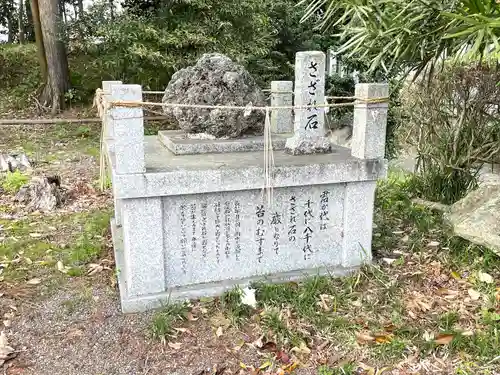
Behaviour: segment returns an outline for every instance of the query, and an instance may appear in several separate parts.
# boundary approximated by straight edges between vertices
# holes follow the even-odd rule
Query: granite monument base
[[[172,300],[218,295],[236,285],[244,286],[253,281],[262,280],[273,282],[296,280],[317,274],[345,275],[371,259],[372,219],[376,179],[386,176],[387,164],[384,159],[359,159],[352,156],[349,149],[334,146],[332,153],[294,156],[278,150],[274,153],[273,184],[273,199],[269,206],[262,190],[264,179],[263,152],[255,151],[176,155],[164,146],[161,139],[147,135],[144,139],[145,173],[116,174],[113,139],[107,140],[107,149],[112,168],[115,217],[112,226],[122,308],[123,312],[133,312],[158,307]]]

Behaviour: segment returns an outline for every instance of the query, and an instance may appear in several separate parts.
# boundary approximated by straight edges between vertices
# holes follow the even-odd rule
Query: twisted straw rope
[[[354,102],[338,103],[327,103],[314,105],[274,106],[254,106],[250,105],[244,106],[220,105],[191,104],[171,103],[163,103],[143,101],[126,101],[122,100],[108,101],[105,98],[103,89],[97,89],[93,104],[96,108],[101,119],[108,110],[115,107],[136,108],[149,107],[184,108],[212,109],[233,110],[242,110],[247,111],[260,110],[265,112],[264,137],[264,181],[263,194],[265,190],[267,194],[268,207],[272,204],[273,193],[272,180],[272,170],[274,167],[274,161],[270,117],[270,111],[280,109],[292,109],[297,110],[301,109],[318,108],[344,107],[362,103],[371,104],[388,102],[389,97],[371,98],[343,97],[328,97],[328,99],[354,99]],[[102,128],[101,141],[101,161],[100,169],[101,189],[104,190],[104,184],[106,173],[106,163],[104,146],[105,122]],[[146,93],[160,93],[158,92],[143,92]]]

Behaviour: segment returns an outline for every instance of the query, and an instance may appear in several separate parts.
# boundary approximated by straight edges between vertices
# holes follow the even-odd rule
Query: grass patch
[[[252,307],[246,305],[241,302],[243,293],[242,289],[237,286],[234,288],[224,293],[224,294],[220,299],[220,304],[222,309],[229,319],[233,325],[237,326],[241,326],[251,315],[253,311]]]
[[[11,194],[14,194],[18,192],[20,188],[24,185],[29,181],[29,177],[18,170],[12,172],[7,172],[2,182],[2,189]]]
[[[47,276],[57,271],[56,265],[59,260],[68,268],[68,276],[78,276],[84,273],[86,265],[101,256],[105,243],[105,237],[109,224],[110,215],[109,211],[78,214],[62,217],[49,217],[39,218],[35,216],[27,219],[14,221],[0,220],[3,229],[2,234],[6,237],[4,241],[0,243],[0,261],[5,267],[3,274],[6,280],[17,281],[25,280],[31,277],[40,276]]]
[[[171,335],[174,333],[173,325],[177,322],[186,320],[189,307],[187,303],[174,303],[172,304],[168,304],[160,310],[155,313],[150,324],[149,331],[150,337],[156,340],[160,340],[162,343],[166,343]]]
[[[352,363],[348,363],[339,367],[335,367],[323,366],[319,367],[318,371],[318,375],[353,375],[357,373],[357,367],[356,365]]]

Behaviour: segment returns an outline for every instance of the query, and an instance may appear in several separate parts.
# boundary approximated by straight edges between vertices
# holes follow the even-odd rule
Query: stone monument
[[[295,105],[319,104],[317,108],[295,110],[294,132],[290,133],[292,126],[291,111],[285,108],[272,118],[274,165],[271,171],[272,200],[269,204],[264,197],[265,174],[263,136],[245,135],[237,138],[215,139],[189,137],[181,131],[159,132],[158,136],[144,136],[142,108],[111,106],[103,120],[107,128],[106,149],[111,166],[115,211],[112,228],[122,307],[123,312],[133,312],[158,307],[170,300],[218,295],[237,285],[243,286],[257,280],[276,282],[302,279],[310,275],[326,274],[345,275],[371,259],[372,218],[376,180],[385,176],[387,168],[384,151],[387,104],[362,101],[354,107],[353,148],[332,147],[325,136],[324,117],[324,73],[324,55],[320,52],[299,52],[297,59],[295,87]],[[110,101],[143,99],[140,86],[104,82],[103,87]],[[357,86],[357,96],[363,99],[387,97],[387,84],[362,84]],[[290,84],[275,83],[272,103],[290,101]]]

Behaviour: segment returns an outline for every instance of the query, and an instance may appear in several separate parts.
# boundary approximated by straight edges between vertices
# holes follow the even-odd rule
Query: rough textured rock
[[[183,69],[175,73],[167,87],[163,99],[163,103],[201,104],[216,105],[251,106],[265,106],[265,96],[251,75],[241,66],[222,54],[213,53],[203,55],[194,66]],[[179,127],[187,133],[206,133],[219,138],[225,137],[234,138],[246,133],[262,133],[264,122],[264,111],[223,110],[215,109],[181,108],[170,108],[164,107],[165,116],[178,123]]]
[[[500,255],[500,185],[493,184],[484,185],[473,191],[461,200],[453,204],[448,213],[445,214],[446,219],[452,224],[455,234],[472,242],[489,248]]]
[[[13,172],[17,170],[22,171],[22,172],[32,168],[31,164],[27,156],[23,153],[19,154],[11,154],[13,155],[5,154],[0,154],[0,172],[6,172],[8,171]]]
[[[14,200],[22,204],[26,204],[26,210],[30,212],[34,211],[49,212],[60,206],[64,200],[64,193],[60,186],[60,178],[34,177],[29,183],[23,186],[15,196]]]

